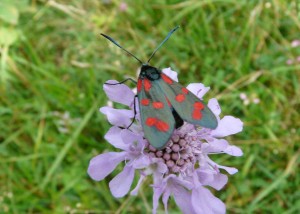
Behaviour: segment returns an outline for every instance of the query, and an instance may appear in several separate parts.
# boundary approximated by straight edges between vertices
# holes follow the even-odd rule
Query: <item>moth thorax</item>
[[[141,74],[140,74],[142,78],[143,78],[147,77],[146,78],[152,81],[160,79],[161,76],[160,75],[161,71],[156,68],[148,65],[143,65],[141,69]]]

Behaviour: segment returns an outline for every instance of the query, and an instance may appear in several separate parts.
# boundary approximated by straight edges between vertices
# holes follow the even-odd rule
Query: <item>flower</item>
[[[296,47],[300,46],[300,40],[296,40],[298,39],[294,40],[291,42],[291,47]]]
[[[122,12],[127,11],[128,7],[129,6],[125,3],[127,2],[121,2],[119,6],[119,10]]]
[[[175,130],[171,138],[164,149],[158,150],[149,144],[144,137],[143,130],[139,122],[139,110],[137,109],[136,122],[127,130],[134,116],[134,109],[135,95],[130,88],[123,84],[118,85],[104,85],[104,90],[110,100],[116,102],[126,105],[130,109],[116,109],[110,106],[101,107],[99,111],[106,115],[109,122],[113,125],[105,135],[105,139],[113,146],[121,151],[101,154],[91,159],[88,169],[88,173],[92,179],[99,181],[103,179],[113,171],[120,162],[125,162],[124,170],[111,180],[109,184],[110,189],[114,197],[123,197],[129,192],[134,178],[135,172],[140,176],[137,186],[131,191],[131,195],[136,195],[140,186],[146,177],[152,177],[153,181],[153,213],[156,213],[161,196],[163,202],[166,214],[168,211],[168,200],[170,196],[174,197],[176,203],[183,213],[226,213],[225,204],[211,193],[206,187],[208,186],[217,190],[223,189],[228,180],[227,175],[223,174],[223,170],[230,174],[235,174],[238,170],[232,167],[223,166],[216,163],[212,160],[211,156],[218,154],[227,154],[233,156],[239,156],[243,155],[241,149],[228,143],[223,137],[235,134],[242,131],[243,123],[238,119],[231,116],[226,116],[220,118],[221,109],[216,99],[209,99],[208,106],[218,119],[218,127],[214,130],[197,126],[187,123]],[[209,89],[200,83],[191,83],[186,88],[201,99]],[[177,73],[168,68],[161,71],[177,82]],[[109,83],[116,83],[118,82],[110,79]]]
[[[286,60],[286,62],[287,65],[291,65],[295,62],[294,61],[293,59],[290,59]]]
[[[243,100],[243,104],[245,105],[249,105],[251,103],[256,104],[260,103],[260,99],[258,98],[256,94],[251,94],[249,98],[247,95],[248,94],[242,93],[240,95],[240,99]]]

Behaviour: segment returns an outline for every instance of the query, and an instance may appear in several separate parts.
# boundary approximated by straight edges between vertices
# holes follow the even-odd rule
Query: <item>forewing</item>
[[[164,94],[159,86],[157,81],[151,81],[145,78],[146,79],[138,79],[138,94],[140,113],[141,120],[142,126],[144,130],[145,136],[152,146],[158,149],[162,149],[166,144],[169,140],[174,130],[175,125],[175,121],[170,108]]]
[[[183,120],[189,123],[199,125],[203,127],[214,129],[216,128],[218,124],[217,120],[215,116],[209,108],[205,105],[203,101],[202,101],[191,92],[177,82],[176,82],[171,79],[166,75],[162,73],[161,76],[162,78],[157,81],[161,89],[165,94],[171,104],[176,111]]]

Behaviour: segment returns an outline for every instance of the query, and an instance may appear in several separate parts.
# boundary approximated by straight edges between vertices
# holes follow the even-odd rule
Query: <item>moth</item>
[[[121,46],[113,39],[103,33],[102,35],[142,64],[137,82],[130,78],[115,84],[105,83],[111,85],[122,84],[128,80],[130,80],[137,84],[137,95],[140,112],[141,124],[144,130],[145,137],[154,148],[159,149],[163,149],[170,139],[175,128],[181,127],[185,121],[192,124],[207,128],[214,129],[218,126],[218,122],[215,116],[202,100],[201,100],[186,88],[166,75],[159,69],[153,66],[149,65],[150,61],[158,50],[180,26],[177,26],[169,32],[165,39],[163,40],[153,52],[147,62],[148,63],[144,63],[139,59]],[[128,128],[132,125],[135,120],[135,115],[132,122]],[[134,111],[136,116],[136,108],[134,105]]]

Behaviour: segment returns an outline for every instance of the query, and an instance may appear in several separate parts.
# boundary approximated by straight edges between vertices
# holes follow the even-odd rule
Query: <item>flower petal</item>
[[[210,89],[210,87],[206,87],[201,83],[192,83],[188,85],[187,88],[190,91],[194,94],[199,98],[202,99],[202,98]]]
[[[141,175],[135,188],[131,191],[130,195],[132,195],[136,196],[138,193],[140,187],[145,178],[145,175],[141,174]]]
[[[136,169],[141,169],[145,168],[150,165],[151,161],[150,163],[150,158],[148,156],[144,155],[141,153],[138,158],[136,158],[133,162],[132,166]]]
[[[207,163],[208,163],[214,168],[217,170],[218,168],[223,169],[228,172],[228,173],[232,175],[233,174],[237,173],[238,171],[236,168],[232,167],[223,166],[218,164],[213,161],[208,157],[206,157],[206,159]]]
[[[204,143],[201,145],[201,149],[203,153],[203,154],[218,153],[225,153],[234,156],[242,156],[243,154],[242,150],[239,147],[235,146],[229,145],[227,141],[223,139],[218,139],[214,138],[213,141],[212,141],[208,143]]]
[[[238,170],[236,168],[232,167],[228,167],[220,165],[217,164],[217,167],[223,169],[228,172],[228,173],[232,175],[238,172]]]
[[[171,67],[162,69],[162,72],[175,81],[178,82],[178,79],[177,74],[178,76],[177,72],[176,72],[170,69],[172,68],[169,68]]]
[[[167,165],[163,162],[162,161],[158,161],[157,164],[157,171],[162,174],[167,173],[168,169]]]
[[[208,143],[210,144],[204,143],[202,144],[201,147],[202,152],[207,154],[212,153],[220,153],[224,151],[228,146],[228,142],[226,140],[222,139],[213,139],[213,141],[211,142]]]
[[[163,192],[163,188],[164,190],[163,186],[159,185],[155,184],[157,185],[154,184],[153,189],[153,205],[152,214],[156,214],[157,209],[159,204],[159,199]]]
[[[242,156],[243,154],[242,150],[238,147],[236,146],[230,145],[223,151],[226,153],[233,156]]]
[[[114,170],[119,163],[125,159],[125,153],[123,152],[111,152],[107,153],[96,156],[90,160],[90,161],[88,169],[88,173],[91,178],[97,181],[99,181],[103,179]]]
[[[171,194],[171,190],[170,188],[166,188],[164,194],[163,192],[162,200],[164,205],[165,213],[166,214],[168,214],[168,201]]]
[[[197,173],[198,177],[198,183],[199,181],[201,186],[201,184],[204,185],[208,185],[208,183],[212,182],[214,178],[214,174],[216,171],[207,165],[205,163],[203,167],[203,164],[200,169],[195,170]],[[197,183],[197,180],[195,180],[196,181]]]
[[[125,166],[122,172],[120,173],[110,181],[109,186],[112,193],[114,197],[119,198],[125,196],[128,192],[129,191],[133,181],[135,169],[132,167]]]
[[[197,214],[194,209],[193,206],[191,199],[191,195],[190,192],[181,186],[177,185],[176,188],[173,189],[173,195],[176,203],[181,210],[184,214]]]
[[[204,170],[197,170],[200,182],[204,185],[208,185],[214,188],[214,189],[219,190],[223,188],[228,181],[228,179],[227,175],[225,175],[213,169],[208,169]]]
[[[225,205],[221,200],[217,198],[207,189],[201,186],[200,186],[197,188],[192,190],[192,195],[191,200],[194,208],[197,214],[221,214],[226,213],[226,209]]]
[[[208,106],[216,116],[219,116],[221,112],[221,108],[216,98],[213,98],[209,100],[208,105]]]
[[[116,148],[123,149],[121,150],[126,150],[128,149],[128,145],[125,144],[122,139],[121,135],[122,129],[116,126],[112,126],[109,130],[104,137],[108,142]]]
[[[143,139],[143,137],[139,134],[137,134],[127,129],[123,129],[121,132],[121,136],[125,144],[137,145],[139,141],[142,141]]]
[[[215,137],[224,137],[230,135],[235,134],[242,131],[243,127],[243,123],[240,119],[232,117],[233,116],[225,116],[219,121],[218,126],[216,129],[212,130],[211,135]]]
[[[123,84],[114,85],[110,85],[104,84],[103,87],[104,90],[109,99],[115,102],[117,102],[128,106],[132,106],[135,94],[133,92],[127,85]],[[110,80],[105,83],[118,83],[118,81],[114,80]]]
[[[105,106],[105,107],[100,108],[100,112],[106,115],[108,120],[111,124],[116,126],[127,127],[131,123],[131,119],[129,119],[134,117],[134,113],[132,110],[120,109],[116,109],[109,107]]]
[[[208,185],[214,188],[214,189],[219,190],[223,188],[226,184],[228,181],[228,176],[221,173],[218,173],[214,175],[214,179],[210,182],[205,185]]]
[[[176,183],[176,185],[179,185],[185,188],[190,190],[191,188],[192,190],[193,184],[191,182],[182,178],[177,177],[172,175],[168,176],[171,177],[173,181],[173,183]]]

